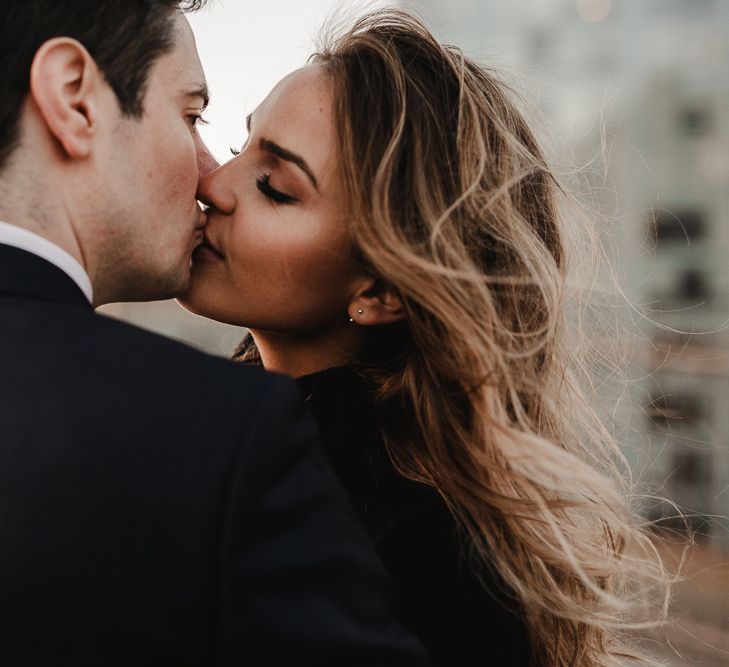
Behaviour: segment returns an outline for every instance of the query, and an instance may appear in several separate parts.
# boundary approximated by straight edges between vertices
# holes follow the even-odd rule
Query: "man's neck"
[[[41,223],[17,213],[9,212],[0,207],[0,220],[32,233],[54,244],[70,255],[87,270],[86,263],[79,240],[71,226],[64,228],[55,224]]]
[[[93,288],[89,277],[83,266],[71,255],[62,248],[46,238],[27,229],[0,220],[0,244],[7,245],[35,255],[58,268],[65,273],[74,281],[87,298],[89,302],[93,304]]]
[[[42,237],[67,252],[89,272],[89,267],[82,248],[82,244],[73,225],[73,219],[68,210],[68,189],[58,182],[57,176],[52,172],[45,171],[37,165],[32,164],[22,165],[11,159],[11,163],[4,168],[0,178],[0,219]]]
[[[43,182],[43,177],[32,183],[24,183],[22,174],[15,172],[12,178],[0,178],[0,220],[40,238],[61,250],[79,265],[86,278],[93,283],[93,275],[81,241],[62,201],[55,196],[57,188],[50,184],[43,192],[39,192],[38,182]],[[23,193],[19,197],[16,193]]]

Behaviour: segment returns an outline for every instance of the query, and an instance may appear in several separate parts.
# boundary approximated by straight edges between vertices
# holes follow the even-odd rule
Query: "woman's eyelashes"
[[[259,191],[275,203],[286,204],[291,204],[299,201],[297,198],[281,192],[273,188],[270,184],[271,173],[265,173],[256,180],[256,184]]]
[[[240,149],[238,149],[234,147],[230,147],[230,150],[233,156],[237,156],[245,149],[248,144],[250,140],[250,133]]]
[[[188,114],[187,118],[194,132],[199,125],[205,125],[209,122],[203,117],[202,112],[197,113]]]
[[[256,185],[259,191],[275,203],[284,204],[290,204],[300,201],[297,198],[282,192],[272,187],[270,183],[271,173],[265,173],[256,179]],[[248,140],[246,142],[240,150],[230,146],[230,151],[234,157],[240,155],[241,151],[246,147]]]

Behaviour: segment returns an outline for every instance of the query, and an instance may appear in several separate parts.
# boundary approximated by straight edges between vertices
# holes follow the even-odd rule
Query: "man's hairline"
[[[176,18],[183,18],[187,23],[186,14],[193,10],[184,10],[177,5],[170,8],[168,18],[169,38],[159,51],[150,61],[145,78],[138,90],[138,108],[137,112],[125,110],[117,93],[106,77],[106,73],[93,56],[91,57],[95,65],[104,78],[105,82],[111,89],[122,117],[126,119],[139,120],[145,115],[145,105],[149,88],[148,85],[154,69],[164,57],[169,56],[179,44],[180,37],[182,33],[181,24],[177,24]],[[7,174],[7,169],[20,148],[22,128],[18,125],[16,138],[0,164],[0,178]],[[23,107],[27,102],[30,96],[30,89],[21,104],[21,115]],[[41,48],[42,43],[36,51]]]

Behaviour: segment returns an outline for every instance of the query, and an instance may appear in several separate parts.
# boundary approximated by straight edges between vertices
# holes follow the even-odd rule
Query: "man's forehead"
[[[173,50],[170,54],[170,64],[175,70],[175,81],[182,94],[197,95],[205,100],[209,99],[209,94],[204,73],[197,49],[194,35],[188,21],[183,14],[178,13],[175,18],[175,44]]]

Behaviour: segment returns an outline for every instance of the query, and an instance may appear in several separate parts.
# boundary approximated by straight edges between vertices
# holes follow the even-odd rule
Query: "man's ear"
[[[381,325],[394,323],[404,319],[404,311],[400,299],[391,288],[385,285],[380,281],[373,278],[367,278],[357,290],[350,302],[348,309],[348,315],[356,323],[363,326]]]
[[[97,101],[94,94],[104,79],[95,62],[83,45],[71,38],[60,37],[47,40],[37,51],[31,66],[30,79],[30,95],[51,134],[69,157],[79,159],[89,156],[97,122]]]

